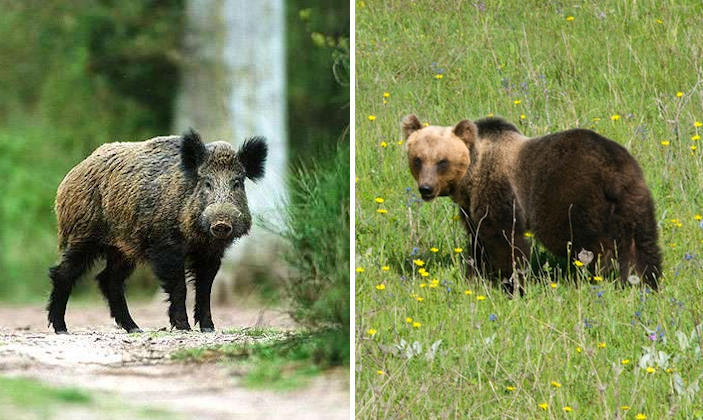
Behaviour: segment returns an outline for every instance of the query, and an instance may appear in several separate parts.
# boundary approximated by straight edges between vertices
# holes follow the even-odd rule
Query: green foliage
[[[321,0],[313,1],[293,0],[287,2],[287,61],[289,122],[288,126],[291,143],[291,162],[312,162],[335,151],[335,143],[332,139],[338,138],[342,129],[349,125],[349,3],[332,0]]]
[[[349,351],[349,205],[349,147],[341,144],[333,159],[324,160],[307,168],[299,169],[291,184],[291,204],[287,207],[288,223],[285,235],[291,244],[287,257],[292,270],[287,286],[292,316],[302,324],[314,328],[330,328],[337,333],[326,335],[333,340],[325,350],[325,357],[337,363],[348,359]]]
[[[699,2],[612,1],[566,5],[550,2],[495,2],[357,1],[356,100],[356,266],[357,414],[361,417],[459,417],[561,418],[573,414],[583,418],[634,417],[639,412],[651,417],[703,418],[695,393],[703,378],[699,330],[703,313],[699,304],[703,295],[703,229],[695,216],[703,213],[703,163],[695,121],[703,121],[701,88],[703,69],[698,41],[703,35],[700,19],[703,7]],[[466,118],[476,119],[492,113],[506,117],[530,137],[578,126],[592,129],[625,145],[640,162],[655,199],[664,261],[661,293],[654,294],[616,284],[615,279],[589,280],[588,274],[571,265],[578,286],[557,273],[543,272],[530,279],[525,297],[511,300],[485,280],[466,281],[463,254],[454,248],[466,248],[466,236],[455,206],[446,197],[423,204],[408,169],[399,120],[415,112],[423,122],[447,126]],[[423,259],[429,277],[423,277],[413,259]],[[578,174],[565,174],[575,189],[579,188]]]
[[[47,285],[46,270],[56,260],[55,219],[52,209],[56,188],[67,171],[105,141],[144,139],[169,132],[172,105],[177,89],[180,43],[182,36],[182,1],[152,3],[135,1],[119,2],[89,2],[69,3],[60,1],[30,2],[0,1],[0,35],[3,39],[0,52],[0,88],[0,169],[3,173],[0,194],[0,298],[21,301],[41,299]]]
[[[40,406],[53,403],[64,403],[87,404],[91,402],[91,397],[83,391],[73,388],[59,388],[51,387],[30,379],[20,378],[12,378],[0,377],[0,398],[7,400],[12,403],[33,406]]]

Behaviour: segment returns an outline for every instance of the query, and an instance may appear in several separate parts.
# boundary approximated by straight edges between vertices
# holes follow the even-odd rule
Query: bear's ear
[[[413,114],[403,117],[402,123],[402,127],[405,140],[414,132],[422,128],[422,125],[417,117]]]
[[[472,121],[468,120],[462,120],[455,126],[453,131],[455,135],[461,139],[467,146],[471,146],[477,138],[478,132],[478,128]]]
[[[198,167],[202,164],[205,159],[207,152],[206,148],[201,139],[199,134],[191,128],[183,134],[181,146],[181,158],[182,166],[186,173],[190,174],[195,173]]]
[[[265,165],[268,149],[266,142],[264,137],[253,137],[245,140],[238,152],[239,159],[245,169],[247,178],[248,178],[255,182],[264,176],[265,169]]]

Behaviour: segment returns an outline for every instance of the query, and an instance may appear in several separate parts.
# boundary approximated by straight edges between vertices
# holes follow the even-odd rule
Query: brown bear
[[[493,279],[501,279],[508,293],[521,286],[518,277],[513,275],[525,268],[530,255],[530,245],[524,234],[529,231],[553,254],[564,257],[581,253],[583,261],[599,270],[611,270],[617,260],[622,281],[634,282],[635,277],[628,277],[634,272],[650,287],[656,290],[661,271],[653,200],[638,163],[624,147],[590,130],[574,129],[534,138],[527,138],[513,125],[501,118],[487,118],[474,121],[464,120],[452,127],[423,126],[414,114],[403,118],[402,127],[406,141],[410,169],[417,182],[423,200],[429,201],[439,196],[448,196],[459,205],[468,234],[473,240],[469,248],[475,269]]]

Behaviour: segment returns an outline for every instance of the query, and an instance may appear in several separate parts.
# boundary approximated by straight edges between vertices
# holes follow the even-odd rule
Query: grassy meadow
[[[361,418],[617,418],[622,419],[703,418],[703,326],[703,143],[703,4],[698,1],[615,0],[598,2],[373,0],[356,1],[356,136],[355,227],[356,307],[356,414]],[[612,277],[596,281],[574,264],[537,270],[528,283],[525,297],[512,299],[486,281],[464,279],[464,257],[467,239],[453,203],[447,197],[423,204],[408,169],[400,125],[403,116],[415,112],[423,122],[450,126],[465,118],[476,119],[492,114],[506,117],[530,137],[570,128],[589,128],[626,146],[641,164],[655,199],[664,271],[659,294],[637,287],[620,287]],[[579,189],[578,176],[564,180]]]

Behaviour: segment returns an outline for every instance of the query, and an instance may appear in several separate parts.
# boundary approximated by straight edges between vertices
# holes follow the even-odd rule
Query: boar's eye
[[[437,167],[439,171],[443,171],[447,169],[449,165],[449,163],[447,159],[442,159],[437,163]]]
[[[212,187],[212,183],[209,179],[205,179],[203,183],[204,188],[208,191],[212,191],[213,185]]]
[[[232,189],[235,189],[243,187],[243,179],[241,178],[236,178],[231,181]]]

